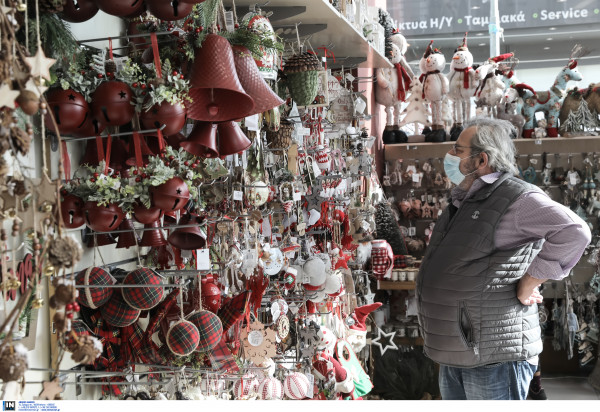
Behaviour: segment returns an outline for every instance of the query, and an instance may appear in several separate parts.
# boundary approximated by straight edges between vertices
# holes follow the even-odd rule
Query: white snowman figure
[[[411,79],[415,76],[404,56],[409,45],[403,35],[399,31],[394,31],[389,40],[391,44],[391,48],[389,59],[394,66],[393,68],[378,68],[376,74],[377,79],[375,93],[376,102],[386,107],[385,108],[387,117],[383,140],[385,144],[394,143],[402,143],[402,140],[406,141],[406,135],[399,130],[400,123],[401,105],[408,96],[408,91],[411,85]]]
[[[465,33],[462,45],[457,48],[453,56],[448,77],[450,90],[448,94],[454,105],[453,119],[454,123],[451,132],[451,139],[456,141],[462,129],[462,124],[471,118],[471,98],[477,89],[478,83],[476,79],[475,72],[472,67],[473,61],[473,57],[467,46],[467,33]]]
[[[424,54],[419,63],[421,72],[422,72],[419,79],[423,86],[422,97],[426,99],[431,104],[432,122],[432,131],[426,135],[426,141],[431,142],[441,142],[446,140],[446,133],[444,129],[443,110],[443,100],[449,89],[448,80],[442,73],[446,63],[445,58],[441,51],[436,48],[432,49],[433,39],[428,46]]]

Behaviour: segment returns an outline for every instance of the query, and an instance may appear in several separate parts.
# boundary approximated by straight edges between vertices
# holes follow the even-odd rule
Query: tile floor
[[[600,392],[596,391],[588,382],[587,377],[569,376],[551,376],[542,376],[542,385],[549,400],[600,400]]]

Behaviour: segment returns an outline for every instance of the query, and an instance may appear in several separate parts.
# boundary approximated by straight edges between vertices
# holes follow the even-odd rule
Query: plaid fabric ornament
[[[111,298],[113,294],[113,288],[105,288],[101,286],[115,285],[116,281],[107,271],[99,267],[90,267],[85,270],[80,272],[75,279],[77,285],[98,286],[93,288],[84,288],[79,294],[77,301],[79,304],[93,309],[97,309],[107,303]]]
[[[142,310],[147,310],[155,307],[160,303],[164,296],[164,288],[154,286],[142,287],[144,286],[136,287],[124,288],[122,292],[123,298],[132,308]],[[156,272],[149,268],[138,268],[127,275],[123,281],[124,285],[160,285],[162,282],[162,277]]]
[[[245,291],[231,298],[224,300],[218,313],[218,315],[221,320],[223,326],[223,330],[226,331],[237,322],[243,318],[246,305],[250,292],[251,291]]]
[[[136,322],[141,312],[140,310],[130,307],[123,298],[120,292],[116,291],[115,292],[109,302],[104,305],[100,308],[100,312],[105,321],[110,325],[116,327],[125,327],[131,325]]]
[[[172,325],[167,333],[166,340],[167,345],[173,354],[180,356],[186,356],[191,354],[198,346],[200,335],[197,327],[191,322],[186,320],[182,320]]]
[[[214,348],[221,340],[223,332],[223,327],[221,321],[217,315],[209,311],[202,310],[202,311],[193,312],[185,318],[197,327],[199,334],[198,346],[196,350],[200,352],[206,352]]]

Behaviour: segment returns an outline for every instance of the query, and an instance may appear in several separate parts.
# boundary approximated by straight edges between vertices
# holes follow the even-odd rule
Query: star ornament
[[[0,88],[0,108],[5,107],[5,106],[14,110],[15,106],[15,99],[20,95],[20,91],[16,90],[12,90],[7,84],[3,84]]]
[[[37,52],[34,57],[29,57],[25,58],[26,63],[31,70],[31,75],[35,77],[41,77],[49,81],[52,79],[49,72],[50,67],[55,64],[56,60],[46,57],[41,47],[39,47]]]
[[[30,91],[32,92],[39,98],[41,94],[42,94],[49,88],[42,85],[39,85],[37,81],[32,78],[30,78],[27,82],[25,86],[25,89]]]
[[[64,388],[60,386],[58,378],[55,378],[51,381],[43,381],[43,390],[38,397],[41,400],[55,400],[58,395],[64,391]]]
[[[378,346],[380,350],[382,357],[388,349],[393,350],[398,350],[397,346],[393,340],[395,336],[396,330],[390,333],[386,333],[381,329],[377,327],[378,333],[378,337],[372,340],[372,344]],[[381,341],[382,338],[388,338],[388,343],[384,345]]]

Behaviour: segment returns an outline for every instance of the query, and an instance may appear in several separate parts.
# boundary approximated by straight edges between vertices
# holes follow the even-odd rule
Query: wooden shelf
[[[377,286],[379,290],[416,290],[416,281],[378,281]]]
[[[334,64],[332,59],[328,59],[328,67],[333,68],[343,65],[347,67],[353,62],[361,62],[358,66],[366,68],[393,67],[387,58],[374,49],[357,29],[326,0],[270,0],[262,9],[269,12],[272,7],[276,12],[269,18],[275,30],[285,27],[289,28],[300,22],[299,29],[304,25],[326,24],[326,29],[312,34],[310,38],[310,43],[314,48],[325,46],[335,54],[337,64]],[[245,13],[240,12],[257,3],[255,0],[236,0],[236,6],[240,20]],[[287,6],[296,8],[292,11],[286,13],[280,9]],[[231,1],[225,0],[225,6],[231,6]]]
[[[394,341],[396,344],[408,346],[422,346],[424,345],[424,341],[422,337],[413,338],[407,337],[401,337],[395,336]]]
[[[552,153],[572,153],[595,152],[600,149],[600,137],[596,136],[582,136],[567,138],[562,137],[554,138],[532,139],[514,139],[515,146],[519,155],[528,155],[539,154],[543,152]],[[438,143],[412,143],[385,145],[385,160],[388,161],[402,159],[426,159],[443,158],[451,148],[454,143],[453,141]]]

